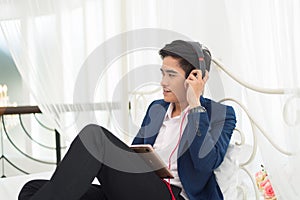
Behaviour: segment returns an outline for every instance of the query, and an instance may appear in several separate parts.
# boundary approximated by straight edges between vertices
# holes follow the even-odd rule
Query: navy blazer
[[[190,200],[216,200],[223,199],[222,193],[218,185],[213,171],[222,163],[230,141],[236,122],[235,112],[231,106],[227,106],[213,101],[209,99],[201,97],[200,100],[202,106],[206,108],[207,112],[195,113],[188,113],[188,122],[183,132],[178,151],[178,161],[177,159],[179,177],[187,195]],[[137,135],[133,140],[133,144],[149,144],[153,145],[159,132],[161,126],[163,122],[169,103],[162,100],[156,100],[150,104],[147,111],[141,127]]]

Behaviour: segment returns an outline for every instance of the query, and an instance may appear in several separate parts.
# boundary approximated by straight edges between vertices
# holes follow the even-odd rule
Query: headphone
[[[201,44],[197,42],[191,42],[190,40],[189,44],[190,43],[197,54],[199,63],[198,68],[199,69],[202,71],[202,79],[204,78],[206,70],[206,63],[204,58],[203,47],[202,49],[202,44]]]
[[[200,69],[202,73],[202,78],[204,78],[206,70],[208,71],[210,70],[211,56],[211,55],[208,49],[204,46],[198,42],[191,41],[175,40],[160,50],[160,55],[162,55],[162,51],[165,51],[173,53],[184,59],[197,69]],[[192,53],[190,52],[192,49]]]

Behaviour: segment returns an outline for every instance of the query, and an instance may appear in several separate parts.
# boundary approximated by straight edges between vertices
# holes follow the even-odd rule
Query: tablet
[[[155,172],[160,178],[174,178],[171,171],[158,155],[150,144],[140,144],[136,145],[131,145],[130,148],[132,149],[141,156],[144,160]]]

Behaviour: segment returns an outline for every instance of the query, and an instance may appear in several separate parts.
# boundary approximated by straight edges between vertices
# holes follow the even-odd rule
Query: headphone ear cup
[[[196,42],[190,42],[190,43],[195,51],[197,55],[198,59],[198,67],[195,67],[201,70],[202,72],[202,79],[205,75],[206,67],[205,57],[202,49],[202,45],[200,43]]]
[[[203,57],[199,57],[199,66],[200,64],[199,69],[201,70],[202,74],[202,80],[204,78],[206,71],[206,63],[204,58],[204,54]]]
[[[203,49],[204,58],[206,67],[205,67],[207,71],[210,71],[211,59],[211,54],[209,50],[205,49]]]

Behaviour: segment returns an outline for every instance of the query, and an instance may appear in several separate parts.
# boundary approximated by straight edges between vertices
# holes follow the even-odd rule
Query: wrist
[[[199,113],[206,112],[206,111],[205,107],[204,107],[200,105],[195,107],[190,108],[189,112],[190,110],[190,113]]]

